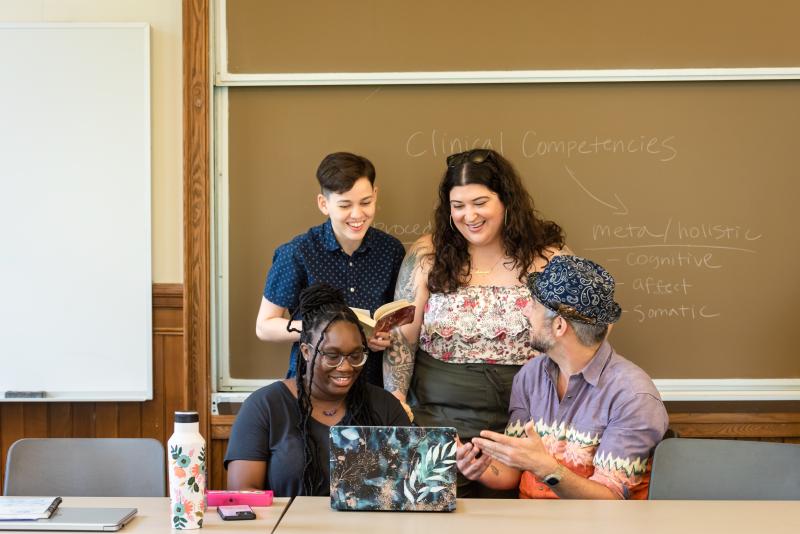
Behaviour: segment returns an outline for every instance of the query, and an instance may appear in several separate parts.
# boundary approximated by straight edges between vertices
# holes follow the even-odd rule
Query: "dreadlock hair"
[[[355,314],[347,305],[341,291],[327,284],[316,283],[303,290],[300,295],[298,308],[293,313],[287,325],[287,330],[297,332],[291,326],[291,320],[297,316],[302,317],[302,329],[300,333],[300,342],[314,347],[310,361],[306,362],[303,357],[299,357],[296,378],[297,398],[300,415],[298,426],[304,444],[303,495],[316,495],[320,491],[324,477],[321,465],[329,460],[319,458],[317,444],[310,430],[312,407],[311,389],[314,377],[315,362],[327,331],[333,323],[340,321],[349,322],[357,327],[364,347],[367,346],[366,337]],[[372,410],[368,399],[366,373],[360,373],[348,392],[345,399],[347,424],[373,426],[380,423]]]

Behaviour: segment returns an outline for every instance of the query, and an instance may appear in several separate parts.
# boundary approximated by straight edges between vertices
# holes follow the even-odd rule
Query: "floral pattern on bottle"
[[[172,526],[176,529],[193,529],[202,527],[205,508],[206,454],[204,445],[198,444],[198,447],[189,448],[179,445],[169,446],[169,472],[172,500],[171,504]]]

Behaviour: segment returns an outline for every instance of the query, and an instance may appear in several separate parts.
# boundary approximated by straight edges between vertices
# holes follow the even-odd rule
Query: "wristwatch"
[[[542,481],[550,487],[554,487],[558,485],[566,472],[566,468],[562,464],[558,464],[558,465],[554,472],[542,478]]]

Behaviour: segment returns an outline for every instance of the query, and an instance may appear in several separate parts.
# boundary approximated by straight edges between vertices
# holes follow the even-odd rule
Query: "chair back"
[[[165,481],[166,473],[164,448],[158,440],[139,438],[27,438],[15,442],[8,451],[4,488],[4,495],[27,496],[54,495],[59,496],[146,496],[165,497]]]
[[[750,441],[672,438],[662,441],[655,450],[649,490],[649,499],[714,500],[800,500],[800,445]]]

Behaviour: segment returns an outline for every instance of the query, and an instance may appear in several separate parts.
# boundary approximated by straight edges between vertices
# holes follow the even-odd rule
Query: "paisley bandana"
[[[587,259],[569,255],[553,257],[543,271],[529,275],[528,284],[532,295],[544,306],[568,319],[588,324],[604,325],[613,323],[620,319],[621,308],[614,300],[615,281],[613,277],[601,266]]]

